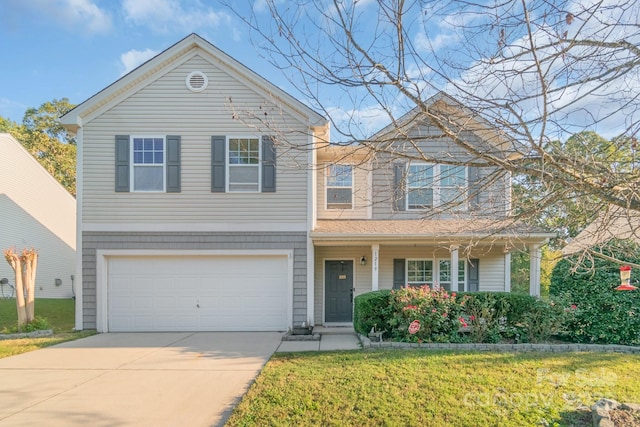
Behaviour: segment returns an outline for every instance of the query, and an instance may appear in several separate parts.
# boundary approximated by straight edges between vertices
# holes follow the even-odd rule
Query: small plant
[[[32,321],[25,324],[21,326],[17,323],[10,327],[6,327],[0,332],[8,334],[28,332],[32,332],[40,330],[44,330],[51,329],[47,319],[40,317],[36,316]]]

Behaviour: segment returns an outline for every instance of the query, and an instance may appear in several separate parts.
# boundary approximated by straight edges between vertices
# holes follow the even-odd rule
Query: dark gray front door
[[[353,283],[353,261],[326,261],[325,268],[325,322],[352,322]]]

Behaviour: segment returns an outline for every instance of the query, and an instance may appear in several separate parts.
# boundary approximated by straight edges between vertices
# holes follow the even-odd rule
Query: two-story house
[[[62,116],[63,125],[78,135],[78,263],[77,328],[104,331],[281,331],[300,323],[325,324],[351,323],[353,296],[372,290],[422,283],[462,290],[509,290],[509,253],[518,245],[532,248],[532,290],[539,281],[539,247],[549,235],[496,225],[508,214],[508,182],[497,180],[494,195],[478,194],[478,208],[489,203],[502,206],[500,218],[475,218],[472,207],[460,205],[455,214],[427,218],[424,214],[471,190],[482,173],[470,167],[409,162],[384,151],[330,145],[328,120],[193,33]],[[430,131],[428,124],[419,125],[414,132]],[[371,140],[382,139],[390,130],[383,130]]]

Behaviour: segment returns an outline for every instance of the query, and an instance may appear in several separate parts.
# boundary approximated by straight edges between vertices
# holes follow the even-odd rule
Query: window
[[[353,183],[353,173],[351,165],[332,164],[327,168],[326,187],[326,201],[327,209],[352,209],[353,205],[353,193],[352,189]]]
[[[408,209],[422,209],[434,206],[433,205],[433,166],[424,164],[419,164],[417,165],[410,165],[407,174],[407,197]]]
[[[412,286],[433,285],[433,260],[407,260],[407,284]]]
[[[440,199],[440,204],[443,205],[451,202],[458,204],[463,202],[466,195],[466,184],[467,180],[466,173],[466,169],[464,166],[440,165],[440,177],[439,181]]]
[[[165,141],[164,137],[132,137],[132,163],[133,191],[148,192],[160,192],[165,191],[165,184],[164,180],[165,174]]]
[[[467,185],[467,168],[463,166],[419,164],[412,164],[408,167],[406,175],[407,185],[406,209],[415,210],[428,208],[445,205],[449,203],[453,203],[457,206],[463,205],[466,209]]]
[[[451,263],[450,259],[440,259],[438,263],[438,268],[439,286],[451,292]],[[465,275],[465,261],[458,261],[458,286],[464,285]]]
[[[228,172],[229,170],[228,188],[230,192],[257,192],[260,188],[260,142],[258,138],[229,138],[228,143]]]

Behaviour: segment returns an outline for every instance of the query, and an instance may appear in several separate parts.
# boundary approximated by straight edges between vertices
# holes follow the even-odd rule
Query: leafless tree
[[[634,0],[571,0],[489,1],[457,0],[442,2],[419,0],[264,0],[255,4],[251,16],[240,16],[251,29],[252,39],[267,60],[280,69],[311,106],[325,114],[332,122],[332,139],[396,157],[403,156],[440,164],[456,164],[460,161],[449,154],[450,150],[432,151],[420,149],[420,141],[446,139],[469,154],[464,165],[494,169],[513,178],[517,184],[534,190],[535,198],[517,207],[517,219],[532,220],[568,200],[585,196],[596,201],[589,206],[616,206],[632,212],[640,210],[637,134],[640,129],[640,3]],[[565,145],[570,136],[590,130],[606,136],[607,145],[576,144],[570,151]],[[408,122],[427,122],[439,129],[439,133],[417,136],[406,131]],[[433,102],[433,96],[443,91],[452,102]],[[484,144],[470,143],[469,135],[480,136]],[[388,124],[387,132],[374,133]],[[401,149],[393,142],[404,141]]]

